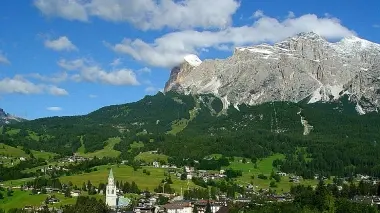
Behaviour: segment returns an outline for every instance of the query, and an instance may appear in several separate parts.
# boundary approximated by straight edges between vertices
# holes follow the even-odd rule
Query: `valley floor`
[[[76,175],[59,177],[60,181],[65,184],[69,182],[81,188],[82,184],[90,181],[95,187],[100,183],[106,183],[110,168],[112,168],[116,181],[125,182],[135,182],[140,190],[147,190],[153,192],[159,185],[168,175],[168,169],[164,168],[157,168],[150,166],[145,166],[135,171],[132,167],[125,165],[105,165],[94,167],[96,171]],[[276,159],[285,157],[282,155],[278,154],[258,161],[256,166],[248,160],[244,164],[242,158],[235,157],[233,162],[227,167],[222,169],[230,168],[242,171],[242,176],[235,179],[235,181],[242,186],[253,185],[255,190],[264,189],[269,189],[271,180],[258,179],[259,174],[263,174],[269,177],[273,169],[272,163]],[[8,209],[16,207],[20,208],[28,205],[39,206],[45,200],[48,195],[32,195],[30,191],[19,191],[19,186],[29,181],[33,180],[33,178],[25,178],[27,179],[12,180],[1,183],[3,187],[10,187],[14,188],[14,195],[8,198],[5,194],[5,199],[0,200],[2,208]],[[302,180],[298,183],[289,182],[289,176],[283,176],[275,188],[270,188],[278,193],[289,192],[291,185],[301,184],[315,186],[319,182],[316,180]],[[187,189],[199,187],[190,180],[181,180],[170,173],[173,181],[172,188],[178,193]],[[65,198],[63,194],[56,194],[56,197],[60,199],[60,203],[52,205],[58,207],[62,205],[75,203],[75,198]],[[104,195],[99,194],[95,197],[104,198]],[[30,169],[28,171],[40,169],[39,167]],[[146,171],[149,171],[149,176]]]

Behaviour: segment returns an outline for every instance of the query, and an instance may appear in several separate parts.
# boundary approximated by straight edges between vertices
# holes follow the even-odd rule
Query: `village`
[[[228,208],[230,204],[251,204],[255,202],[253,197],[259,197],[267,202],[290,202],[294,199],[290,193],[275,193],[269,189],[259,189],[252,183],[244,185],[238,184],[243,189],[244,193],[239,193],[233,198],[229,197],[224,193],[218,193],[212,200],[210,196],[196,199],[185,199],[183,192],[169,193],[164,191],[160,192],[155,192],[143,191],[137,197],[133,198],[126,196],[121,189],[116,187],[116,182],[111,169],[108,179],[106,188],[102,189],[92,186],[95,193],[105,195],[105,202],[112,208],[114,212],[127,212],[146,213],[151,212],[188,213],[196,211],[202,213],[204,213],[206,208],[209,207],[213,213],[220,212],[228,212]],[[38,206],[24,206],[24,209],[30,211],[47,208],[51,208],[52,204],[58,204],[62,201],[55,194],[61,194],[67,197],[78,197],[87,194],[80,188],[72,189],[66,183],[58,187],[46,187],[36,188],[29,185],[13,186],[10,190],[16,190],[29,191],[31,195],[38,194],[46,194],[48,198]],[[190,166],[184,166],[180,168],[173,165],[161,164],[155,160],[151,165],[141,164],[148,168],[161,168],[166,169],[171,176],[183,180],[191,181],[198,179],[204,182],[223,180],[227,178],[226,171],[222,169],[218,171],[198,170]],[[77,156],[72,156],[61,160],[64,165],[58,166],[47,165],[40,169],[41,173],[46,174],[47,172],[59,170],[68,171],[64,164],[85,161],[90,159]],[[380,197],[376,196],[355,196],[351,201],[375,205],[380,205]],[[375,185],[380,181],[367,175],[357,175],[355,179],[356,182],[361,181]],[[289,182],[298,183],[302,180],[302,177],[278,171],[275,174],[282,177],[289,176]],[[327,180],[327,178],[316,174],[315,179]],[[340,178],[339,181],[346,183],[348,178]],[[342,186],[340,184],[337,189],[342,190]],[[6,187],[4,184],[0,183],[0,186]]]

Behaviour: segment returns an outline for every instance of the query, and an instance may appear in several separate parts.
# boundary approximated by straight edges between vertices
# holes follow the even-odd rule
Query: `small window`
[[[114,194],[114,190],[113,189],[111,194]]]

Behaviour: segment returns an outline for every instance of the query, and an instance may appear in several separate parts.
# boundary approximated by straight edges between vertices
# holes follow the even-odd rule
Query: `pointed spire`
[[[111,168],[109,173],[109,177],[107,178],[112,178],[113,179],[114,178],[112,168]]]

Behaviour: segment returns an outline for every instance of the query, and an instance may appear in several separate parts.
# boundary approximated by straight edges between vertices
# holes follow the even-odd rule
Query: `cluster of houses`
[[[192,213],[195,209],[200,213],[204,213],[209,202],[211,209],[211,213],[216,213],[223,212],[220,210],[225,210],[227,207],[227,203],[222,201],[204,200],[198,200],[196,201],[180,201],[169,203],[163,206],[162,207],[163,212],[172,213]]]
[[[137,205],[133,208],[133,212],[143,213],[148,212],[158,212],[159,209],[157,204],[158,196],[159,195],[151,195],[150,192],[146,191],[140,194],[141,198],[138,201]]]
[[[302,177],[294,175],[289,177],[289,182],[297,183],[301,183],[300,182],[302,179]]]
[[[72,163],[86,161],[86,160],[90,160],[90,158],[83,157],[75,154],[72,156],[66,157],[62,159],[62,162],[65,163]]]
[[[42,194],[42,189],[35,188],[33,187],[23,186],[19,186],[17,187],[12,187],[12,189],[20,189],[26,191],[31,191],[35,190],[36,194]],[[62,189],[47,187],[43,189],[45,190],[47,194],[53,194],[57,193],[64,194],[64,191]],[[71,190],[70,193],[71,197],[77,197],[81,195],[81,190]],[[65,188],[64,186],[63,188]],[[54,197],[53,195],[52,197]]]
[[[25,161],[28,159],[25,157],[12,157],[4,156],[0,156],[0,165],[2,164],[6,164],[8,161],[12,167],[13,166],[18,163],[16,162],[18,161]]]
[[[60,170],[64,171],[68,171],[70,170],[64,167],[60,166],[47,165],[47,166],[40,169],[41,172],[44,173],[55,171],[60,171]]]
[[[372,206],[375,205],[380,205],[380,197],[378,196],[356,196],[351,200],[355,202],[367,204]]]
[[[153,167],[158,168],[173,169],[177,169],[178,167],[174,165],[172,165],[162,164],[161,166],[160,162],[156,161],[155,160],[152,164]]]
[[[173,170],[170,170],[170,173],[175,175],[178,179],[182,178],[185,174],[185,179],[190,180],[194,177],[197,178],[202,178],[206,183],[210,180],[214,180],[226,177],[225,172],[224,170],[220,170],[219,172],[212,172],[205,170],[197,170],[193,167],[188,166],[184,166],[183,169],[179,169],[175,166],[164,165],[160,166],[159,162],[154,161],[156,162],[153,162],[153,166],[157,168],[168,168]]]

